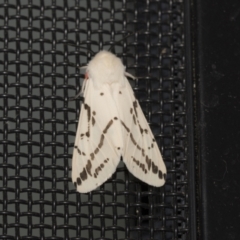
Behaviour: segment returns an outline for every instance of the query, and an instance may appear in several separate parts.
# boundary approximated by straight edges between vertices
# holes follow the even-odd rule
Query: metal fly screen
[[[185,239],[188,231],[188,218],[186,146],[186,115],[184,61],[183,4],[181,0],[137,1],[77,0],[48,1],[0,0],[0,239],[7,239]],[[80,91],[83,74],[72,64],[84,65],[92,58],[89,49],[96,52],[113,45],[113,53],[121,57],[128,71],[139,78],[131,83],[159,145],[168,169],[167,182],[163,188],[154,188],[143,183],[132,176],[121,163],[116,172],[103,186],[88,194],[77,194],[71,180],[71,160],[81,100],[68,101]],[[115,43],[127,34],[136,33],[122,42]]]

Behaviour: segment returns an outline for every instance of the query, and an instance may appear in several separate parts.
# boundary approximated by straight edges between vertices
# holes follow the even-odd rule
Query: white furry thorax
[[[100,88],[102,84],[106,84],[119,83],[124,84],[125,74],[124,76],[125,70],[125,68],[120,58],[117,57],[113,54],[107,51],[103,50],[96,54],[92,60],[89,63],[87,67],[86,71],[88,74],[90,80],[93,81],[94,86],[98,88],[99,86]]]

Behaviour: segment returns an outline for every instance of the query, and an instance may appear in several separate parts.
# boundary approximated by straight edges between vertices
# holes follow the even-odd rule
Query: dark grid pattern
[[[187,173],[186,122],[185,82],[184,71],[183,4],[181,0],[139,1],[90,1],[86,0],[38,1],[1,1],[0,7],[0,159],[0,239],[7,239],[187,239],[188,225]],[[109,181],[98,189],[88,194],[77,194],[70,179],[72,150],[80,109],[81,100],[69,101],[80,89],[82,74],[71,63],[85,65],[90,59],[90,53],[77,47],[81,44],[89,49],[96,51],[112,44],[134,30],[136,34],[120,43],[112,50],[121,57],[129,72],[138,77],[137,81],[132,84],[158,142],[168,169],[167,182],[163,188],[154,188],[140,182],[129,174],[123,165],[120,165],[116,173]],[[75,47],[67,44],[74,43]]]

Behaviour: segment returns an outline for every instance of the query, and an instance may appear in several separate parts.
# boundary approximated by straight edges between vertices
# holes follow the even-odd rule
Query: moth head
[[[89,63],[87,67],[87,73],[89,77],[93,82],[96,87],[99,87],[101,84],[106,83],[110,84],[118,82],[123,83],[124,78],[125,68],[120,59],[110,52],[103,50],[96,54],[92,60]]]

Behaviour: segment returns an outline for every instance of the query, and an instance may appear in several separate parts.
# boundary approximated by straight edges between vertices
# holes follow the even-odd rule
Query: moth
[[[164,185],[166,178],[166,168],[161,155],[157,144],[139,104],[135,97],[132,88],[126,77],[134,77],[130,74],[125,72],[125,68],[120,59],[110,52],[103,50],[95,55],[86,68],[85,78],[83,83],[82,90],[84,101],[81,106],[80,117],[77,130],[73,153],[72,164],[72,180],[78,192],[85,193],[92,191],[109,179],[116,170],[121,158],[130,172],[137,178],[150,185],[157,187]]]

